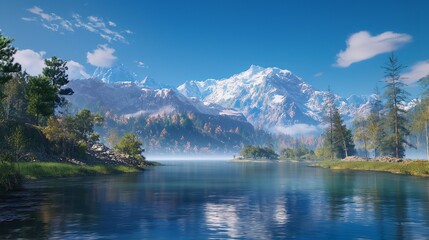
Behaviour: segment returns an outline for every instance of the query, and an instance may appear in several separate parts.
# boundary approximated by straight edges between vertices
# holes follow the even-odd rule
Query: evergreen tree
[[[406,126],[407,122],[404,116],[405,111],[402,103],[406,101],[409,94],[404,88],[406,86],[401,80],[401,71],[406,67],[400,64],[394,53],[392,53],[388,61],[384,67],[385,73],[386,91],[385,89],[384,96],[386,99],[386,105],[385,107],[387,111],[386,117],[386,121],[388,129],[386,129],[387,135],[385,141],[386,147],[390,153],[390,155],[400,158],[404,157],[405,153],[405,145],[409,145],[405,138],[410,134]]]
[[[329,157],[332,159],[335,157],[334,150],[333,127],[334,128],[333,124],[334,124],[333,120],[335,109],[335,97],[333,93],[331,91],[330,87],[328,87],[328,91],[326,95],[324,100],[323,111],[325,113],[324,117],[324,121],[328,126],[324,134],[325,135],[324,148],[326,148],[327,149],[329,153]]]
[[[60,59],[54,56],[50,59],[46,59],[45,62],[46,67],[43,70],[43,75],[49,79],[51,83],[55,90],[56,97],[55,98],[55,108],[64,106],[68,103],[64,96],[72,95],[75,92],[70,88],[64,88],[62,87],[69,83],[68,76],[66,72],[69,68],[66,66],[67,62]]]
[[[29,83],[27,97],[28,103],[27,112],[36,117],[36,123],[39,123],[41,117],[47,117],[54,114],[55,98],[56,100],[55,88],[51,84],[49,79],[43,76],[29,77]]]
[[[0,31],[0,104],[4,97],[3,92],[4,84],[5,84],[10,80],[14,77],[13,76],[21,71],[21,67],[18,63],[14,63],[14,59],[13,56],[16,52],[17,51],[15,47],[11,46],[11,44],[13,40],[7,37],[3,36]]]
[[[353,141],[353,137],[351,131],[343,124],[343,120],[340,115],[337,109],[334,110],[333,119],[333,127],[332,131],[333,141],[333,145],[332,147],[337,158],[343,158],[354,155],[356,151],[355,150],[355,146]]]

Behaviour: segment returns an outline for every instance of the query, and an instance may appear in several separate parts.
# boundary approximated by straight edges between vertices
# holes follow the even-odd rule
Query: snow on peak
[[[270,67],[266,68],[256,65],[251,65],[250,68],[245,71],[238,74],[232,76],[230,79],[232,78],[238,80],[247,80],[248,82],[263,83],[265,79],[266,80],[273,77],[278,77],[280,78],[290,76],[293,74],[288,70],[280,69],[276,67]]]
[[[134,73],[130,72],[126,66],[122,64],[118,63],[119,64],[115,64],[111,67],[105,68],[101,67],[97,67],[92,76],[92,78],[101,80],[108,83],[118,82],[129,81],[133,81],[137,80],[137,75]]]
[[[157,89],[170,88],[172,88],[167,85],[159,82],[147,76],[144,79],[137,83],[138,86],[153,89]]]
[[[321,122],[323,118],[323,106],[328,94],[326,91],[318,91],[288,70],[272,67],[266,68],[255,65],[251,65],[249,69],[228,78],[217,80],[211,79],[204,81],[189,81],[177,88],[177,90],[186,96],[195,98],[203,101],[217,104],[226,108],[230,108],[235,109],[242,113],[255,127],[262,127],[267,130],[286,129],[299,124],[318,126]],[[367,113],[371,107],[374,96],[364,96],[354,95],[344,99],[335,94],[335,102],[341,114],[348,119],[359,113]]]

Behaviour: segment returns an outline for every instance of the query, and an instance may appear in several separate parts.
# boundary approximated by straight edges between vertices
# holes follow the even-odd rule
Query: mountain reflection
[[[236,164],[225,162],[195,162],[172,163],[138,174],[39,181],[28,184],[25,190],[10,193],[0,199],[0,239],[67,239],[82,238],[86,239],[111,238],[134,239],[285,239],[301,237],[311,239],[362,238],[378,239],[425,238],[429,228],[429,198],[427,191],[429,184],[426,179],[381,173],[338,171],[307,167],[301,164],[282,163],[254,164]]]

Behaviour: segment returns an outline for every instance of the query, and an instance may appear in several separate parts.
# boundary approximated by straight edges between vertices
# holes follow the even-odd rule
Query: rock
[[[149,165],[149,163],[135,158],[127,154],[123,154],[117,153],[113,150],[108,148],[108,147],[101,143],[95,143],[93,142],[88,144],[90,145],[87,152],[89,157],[86,162],[93,164],[101,163],[113,165],[130,165],[134,166]],[[142,160],[145,160],[144,156]]]
[[[350,156],[346,158],[341,160],[342,161],[350,162],[353,161],[368,161],[379,162],[398,163],[406,163],[414,160],[409,159],[404,159],[387,156],[380,157],[374,158],[367,158],[356,156]]]

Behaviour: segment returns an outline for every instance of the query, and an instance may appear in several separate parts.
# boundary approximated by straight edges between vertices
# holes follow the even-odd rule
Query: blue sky
[[[55,55],[70,61],[71,75],[91,74],[97,66],[107,66],[121,62],[143,79],[147,75],[162,83],[177,86],[187,80],[204,80],[208,78],[224,78],[245,70],[252,64],[268,67],[273,66],[289,70],[319,89],[327,89],[329,84],[334,92],[344,95],[371,93],[376,85],[382,86],[383,71],[381,67],[386,61],[390,51],[394,50],[402,63],[410,67],[404,72],[411,84],[420,76],[429,71],[429,35],[428,18],[429,1],[343,1],[241,1],[237,0],[211,1],[29,1],[16,0],[5,2],[0,10],[0,28],[3,34],[15,38],[14,44],[20,51],[17,59],[31,71],[37,73],[42,66],[41,59]],[[419,88],[412,84],[409,90],[418,94]]]

